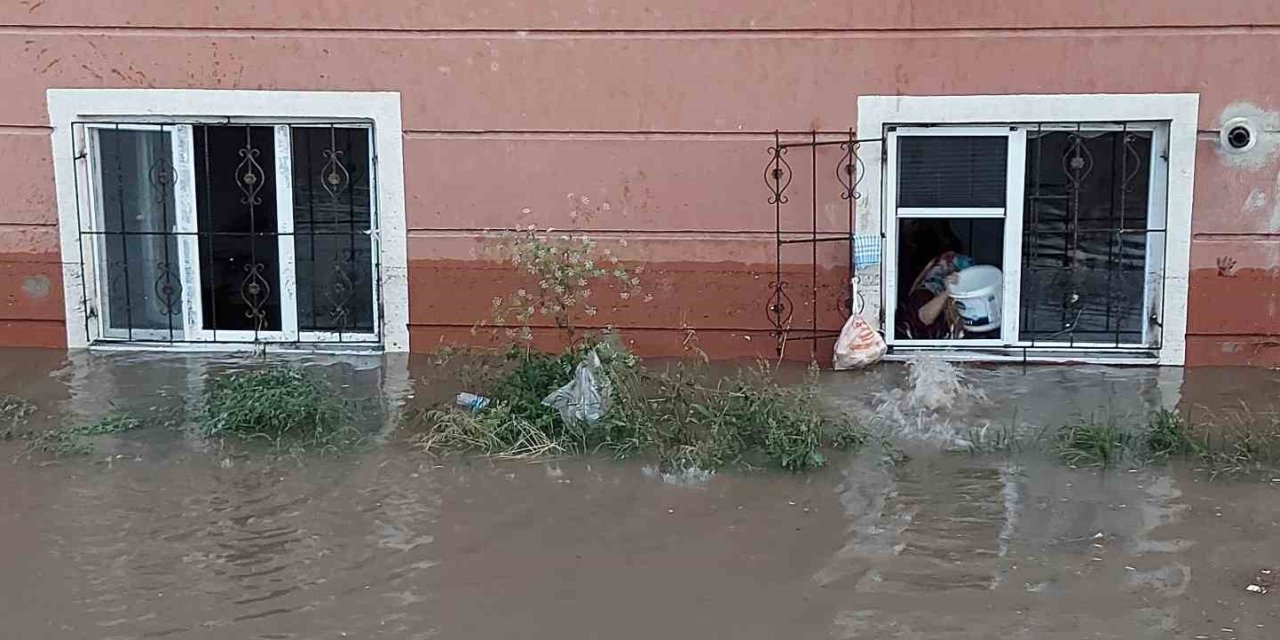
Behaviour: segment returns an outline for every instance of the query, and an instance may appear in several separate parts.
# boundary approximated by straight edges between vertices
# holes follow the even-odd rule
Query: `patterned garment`
[[[948,307],[933,323],[925,324],[919,319],[919,312],[921,308],[946,290],[946,278],[953,273],[974,265],[973,259],[966,255],[947,251],[931,261],[921,272],[913,284],[903,304],[899,309],[896,324],[897,335],[903,339],[958,339],[965,335],[960,323],[955,321],[948,301]]]
[[[933,260],[924,268],[913,285],[911,291],[922,288],[926,289],[934,295],[942,294],[946,289],[945,281],[947,276],[974,265],[973,259],[968,256],[954,252],[946,252]]]

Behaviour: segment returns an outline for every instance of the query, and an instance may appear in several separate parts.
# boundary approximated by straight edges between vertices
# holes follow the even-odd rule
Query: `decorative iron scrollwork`
[[[774,327],[775,332],[785,331],[790,325],[794,311],[794,305],[786,289],[789,284],[785,281],[775,281],[770,283],[772,291],[767,308],[767,313],[770,324]]]
[[[260,154],[260,150],[252,147],[250,143],[246,141],[246,147],[238,151],[239,155],[242,159],[236,169],[236,183],[242,193],[241,203],[248,205],[260,205],[262,201],[258,194],[262,190],[265,180],[265,172],[256,159]]]
[[[1122,189],[1125,194],[1133,194],[1136,184],[1136,179],[1142,170],[1142,157],[1136,149],[1134,144],[1138,137],[1133,132],[1126,132],[1123,138],[1125,174],[1122,178]]]
[[[773,291],[767,309],[767,317],[773,328],[771,334],[776,340],[776,350],[780,355],[784,348],[790,329],[794,311],[794,304],[786,290],[788,282],[775,279],[770,285]]]
[[[1092,154],[1088,148],[1085,137],[1079,133],[1073,133],[1068,136],[1067,147],[1063,155],[1062,163],[1068,183],[1070,228],[1076,231],[1067,237],[1067,255],[1073,266],[1069,273],[1069,286],[1065,291],[1062,305],[1065,310],[1082,309],[1080,291],[1083,287],[1082,276],[1079,269],[1073,268],[1078,258],[1075,252],[1079,251],[1078,224],[1081,209],[1080,196],[1085,187],[1084,181],[1092,171],[1094,162]],[[1073,331],[1076,321],[1072,320],[1063,331]],[[1076,312],[1077,321],[1081,312]]]
[[[838,181],[844,188],[841,194],[841,198],[847,200],[860,198],[861,194],[857,189],[863,179],[865,166],[858,154],[859,143],[853,142],[840,143],[843,153],[836,171]]]
[[[1068,143],[1063,158],[1063,166],[1067,179],[1071,182],[1070,189],[1077,190],[1082,189],[1084,180],[1092,171],[1094,162],[1093,157],[1087,146],[1084,136],[1078,133],[1073,133],[1068,136]]]
[[[320,171],[320,184],[333,201],[337,201],[341,195],[349,189],[351,184],[351,176],[349,171],[343,163],[344,151],[335,148],[322,150],[322,156],[326,159]]]
[[[257,331],[263,330],[267,324],[266,307],[270,297],[271,289],[269,281],[264,277],[265,265],[260,262],[244,265],[244,270],[247,274],[240,287],[240,296],[247,307],[244,313],[245,317],[255,321]]]
[[[335,262],[330,273],[329,284],[324,295],[330,306],[328,315],[340,331],[347,329],[351,323],[351,314],[350,303],[354,295],[359,278],[354,261],[349,261],[349,268],[344,268],[344,262]]]
[[[148,174],[151,184],[155,187],[156,191],[154,198],[156,203],[164,203],[174,182],[174,169],[172,164],[168,158],[164,157],[160,157],[150,166]]]
[[[182,287],[179,277],[169,262],[161,261],[156,263],[158,274],[153,284],[158,308],[163,313],[171,316],[180,314],[181,308]]]
[[[776,145],[768,148],[771,158],[766,167],[765,176],[765,181],[771,192],[768,204],[785,204],[789,201],[785,193],[792,180],[792,170],[785,157],[788,148]]]

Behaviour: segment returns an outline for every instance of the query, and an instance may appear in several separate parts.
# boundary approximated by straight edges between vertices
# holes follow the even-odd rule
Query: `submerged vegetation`
[[[653,299],[641,289],[641,267],[628,267],[610,250],[580,231],[555,231],[528,226],[496,234],[493,254],[524,279],[512,293],[493,299],[491,320],[479,326],[492,326],[509,347],[501,363],[473,382],[491,404],[478,409],[449,406],[422,411],[408,417],[415,446],[427,452],[467,452],[510,458],[524,458],[553,454],[605,454],[617,458],[656,456],[664,470],[774,467],[792,472],[824,466],[826,448],[855,449],[868,442],[868,434],[843,418],[825,412],[811,383],[793,386],[780,384],[766,366],[721,379],[709,373],[704,358],[649,368],[624,349],[606,327],[584,330],[612,295],[620,305],[643,304]],[[543,403],[547,396],[573,379],[578,365],[592,352],[601,359],[596,381],[607,400],[598,415],[588,419],[566,416]],[[608,211],[608,203],[593,205],[588,197],[570,194],[570,220],[583,221]],[[558,353],[542,353],[530,347],[536,330],[555,331],[566,348]]]
[[[194,423],[189,428],[202,437],[217,439],[224,437],[267,444],[275,450],[296,453],[307,451],[334,452],[362,442],[363,435],[353,423],[358,416],[355,403],[344,398],[322,378],[296,366],[264,366],[222,373],[208,378]],[[25,440],[19,457],[29,457],[35,454],[58,456],[86,455],[94,452],[96,437],[122,434],[147,426],[168,429],[183,429],[182,407],[151,407],[145,415],[119,411],[92,423],[39,430],[22,428],[34,409],[30,403],[15,396],[0,397],[0,438]]]
[[[34,412],[34,405],[22,398],[10,395],[0,396],[0,439],[10,439],[16,435],[19,430],[19,426],[23,424],[28,416]]]
[[[641,456],[656,457],[664,470],[747,468],[769,467],[798,472],[824,466],[826,449],[857,450],[869,440],[868,434],[848,421],[824,412],[811,382],[794,386],[779,384],[765,367],[716,380],[697,362],[678,362],[662,368],[648,368],[609,339],[588,343],[559,355],[514,348],[483,390],[492,403],[479,411],[451,406],[423,411],[410,418],[415,446],[427,452],[468,452],[507,458],[526,458],[552,454],[604,454],[620,459]],[[570,380],[586,349],[596,349],[611,393],[606,411],[597,421],[567,420],[542,401],[552,391]]]
[[[1086,421],[1065,426],[1055,434],[1054,449],[1061,458],[1070,465],[1091,467],[1096,466],[1103,467],[1117,464],[1129,456],[1135,445],[1135,436],[1113,422],[1102,422]]]
[[[542,229],[533,224],[494,234],[491,254],[518,276],[509,293],[492,298],[489,318],[474,329],[490,328],[505,352],[458,369],[449,381],[485,398],[467,400],[467,408],[452,405],[410,410],[403,416],[413,447],[432,454],[467,453],[519,459],[570,453],[656,459],[662,472],[707,472],[729,468],[770,468],[797,472],[823,467],[831,450],[857,450],[875,441],[895,460],[901,455],[891,443],[824,405],[812,376],[799,384],[784,384],[767,363],[722,377],[711,372],[691,330],[684,348],[700,358],[646,365],[629,352],[600,317],[652,301],[641,285],[642,266],[628,266],[611,248],[579,231]],[[1158,410],[1137,427],[1116,418],[1091,417],[1065,426],[1048,425],[1028,435],[1014,425],[972,431],[967,439],[973,453],[1045,451],[1076,467],[1103,467],[1187,458],[1215,473],[1241,474],[1280,463],[1280,420],[1244,414],[1228,426],[1192,423],[1184,414]],[[362,442],[355,406],[319,376],[295,366],[260,365],[208,377],[192,428],[202,437],[264,443],[276,450],[333,452]],[[122,414],[92,424],[27,434],[26,451],[68,454],[92,452],[92,437],[137,429],[143,422]],[[943,410],[956,397],[986,398],[981,393],[964,387],[962,377],[949,366],[930,379],[912,374],[913,400],[929,411]],[[24,399],[0,396],[0,436],[12,437],[33,409]],[[593,205],[588,197],[570,194],[570,219],[580,223],[609,210],[607,202]],[[547,406],[550,396],[572,381],[599,396],[585,402],[580,392],[568,406]],[[551,354],[534,349],[534,341],[550,334],[557,336],[563,349]],[[450,371],[445,355],[433,363],[439,371]]]
[[[1153,459],[1159,460],[1179,456],[1187,456],[1198,453],[1204,450],[1194,437],[1189,423],[1176,412],[1165,410],[1161,410],[1150,414],[1145,441],[1146,453]]]
[[[767,367],[761,366],[718,379],[697,363],[683,362],[656,371],[637,365],[617,368],[611,372],[617,402],[601,422],[602,432],[608,436],[614,456],[655,453],[664,468],[674,470],[770,467],[795,472],[822,467],[826,461],[824,449],[858,449],[868,441],[868,434],[846,419],[825,411],[811,379],[800,385],[781,385]]]
[[[116,413],[87,424],[41,430],[32,430],[25,424],[28,417],[34,413],[35,407],[27,400],[14,396],[0,397],[0,439],[20,438],[25,441],[18,457],[27,457],[39,453],[57,456],[86,455],[95,452],[94,439],[99,436],[119,434],[137,429],[144,423],[140,420],[122,413]]]
[[[206,437],[231,437],[249,441],[261,441],[278,450],[306,451],[334,451],[361,442],[361,434],[354,424],[354,414],[349,403],[320,377],[297,367],[273,366],[228,372],[208,379],[198,426],[200,434]]]
[[[1047,449],[1067,464],[1077,467],[1102,467],[1155,464],[1181,459],[1214,476],[1223,475],[1237,476],[1274,468],[1280,464],[1280,419],[1252,414],[1246,410],[1219,416],[1217,421],[1196,423],[1186,414],[1168,410],[1158,410],[1149,414],[1139,427],[1126,426],[1114,416],[1103,419],[1093,417],[1061,427],[1046,436],[1045,429],[1032,436],[1020,436],[1014,426],[987,429],[969,434],[969,450],[974,453],[1012,453]]]
[[[132,431],[142,426],[143,422],[139,419],[122,414],[115,414],[84,425],[51,429],[31,435],[23,449],[23,454],[30,455],[36,453],[52,454],[56,456],[87,455],[95,451],[93,440],[96,436],[114,435]]]

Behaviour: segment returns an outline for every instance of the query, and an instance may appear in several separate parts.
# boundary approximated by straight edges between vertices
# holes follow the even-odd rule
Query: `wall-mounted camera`
[[[1223,124],[1219,131],[1220,143],[1225,150],[1234,153],[1245,153],[1252,149],[1257,143],[1259,133],[1256,126],[1246,117],[1237,117],[1229,120]]]

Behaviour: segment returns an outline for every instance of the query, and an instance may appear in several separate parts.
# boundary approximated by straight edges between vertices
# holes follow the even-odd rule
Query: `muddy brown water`
[[[574,459],[533,463],[430,459],[404,446],[380,417],[368,426],[387,437],[366,452],[331,458],[280,458],[220,447],[171,430],[151,429],[101,441],[93,457],[22,459],[17,441],[0,446],[0,638],[457,638],[461,639],[890,638],[1280,638],[1280,594],[1245,591],[1280,568],[1280,479],[1213,480],[1189,465],[1075,471],[1040,455],[982,456],[947,451],[978,428],[1009,423],[1024,431],[1098,412],[1135,416],[1155,406],[1183,406],[1216,415],[1243,407],[1265,416],[1280,398],[1280,374],[1257,370],[1164,370],[1085,367],[970,367],[967,382],[949,387],[945,374],[921,381],[931,389],[913,389],[902,366],[886,365],[864,373],[823,375],[823,395],[849,412],[898,432],[913,457],[899,466],[884,465],[874,452],[835,458],[827,469],[807,475],[720,473],[704,481],[661,478],[637,463]],[[38,426],[90,419],[114,410],[180,416],[210,370],[238,363],[238,357],[0,351],[0,392],[33,400]],[[349,394],[385,408],[456,392],[429,358],[310,358]]]

